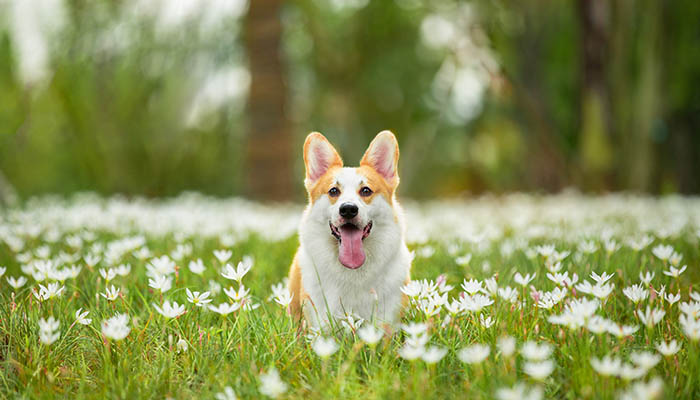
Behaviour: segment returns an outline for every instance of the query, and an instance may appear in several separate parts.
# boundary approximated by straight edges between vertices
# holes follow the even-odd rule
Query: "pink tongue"
[[[341,243],[339,249],[339,260],[346,268],[355,269],[363,265],[365,258],[362,241],[363,231],[351,225],[345,225],[340,228]]]

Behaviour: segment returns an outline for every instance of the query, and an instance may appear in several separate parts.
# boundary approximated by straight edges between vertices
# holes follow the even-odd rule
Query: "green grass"
[[[284,309],[268,299],[271,285],[283,280],[298,242],[295,236],[273,243],[253,234],[232,245],[233,261],[252,254],[256,262],[243,281],[260,307],[252,311],[239,311],[224,317],[186,302],[185,288],[204,292],[212,279],[226,287],[232,284],[219,275],[220,264],[211,251],[225,247],[214,237],[146,237],[146,245],[155,256],[169,254],[181,243],[191,243],[193,252],[178,263],[179,269],[172,288],[162,296],[148,287],[145,262],[127,253],[120,262],[131,263],[132,273],[109,282],[122,289],[123,295],[113,303],[97,296],[106,288],[96,269],[112,265],[85,266],[77,279],[67,279],[62,296],[39,303],[30,291],[37,284],[31,279],[22,289],[14,291],[3,277],[0,290],[0,396],[34,398],[210,398],[230,385],[240,398],[260,398],[259,375],[275,366],[290,389],[283,397],[313,399],[338,398],[493,398],[497,389],[520,382],[544,388],[545,398],[615,398],[631,384],[616,377],[603,377],[592,369],[589,358],[612,354],[627,360],[631,351],[653,350],[659,340],[677,339],[683,347],[676,355],[663,358],[642,380],[660,377],[664,383],[662,398],[698,398],[700,394],[700,347],[679,328],[679,306],[700,283],[698,237],[688,226],[673,238],[659,239],[639,253],[626,246],[610,255],[600,249],[575,261],[573,255],[565,259],[563,268],[585,280],[592,271],[614,273],[615,290],[597,314],[621,323],[641,326],[635,334],[620,340],[609,334],[595,335],[583,329],[570,330],[547,322],[548,315],[559,314],[571,295],[550,310],[536,308],[528,294],[521,309],[499,298],[482,312],[497,321],[488,330],[479,324],[478,315],[466,314],[441,327],[444,310],[436,317],[426,318],[418,310],[406,310],[404,320],[429,322],[432,344],[449,348],[448,355],[435,365],[401,359],[396,351],[404,344],[404,333],[387,336],[374,348],[339,328],[332,333],[341,347],[328,359],[320,359]],[[521,289],[513,280],[514,271],[538,273],[532,284],[540,290],[552,290],[556,285],[547,279],[542,257],[528,258],[521,248],[506,256],[499,249],[504,240],[514,239],[511,231],[482,250],[465,241],[459,254],[473,253],[469,266],[458,266],[444,243],[457,243],[456,239],[427,242],[437,250],[431,258],[416,258],[412,268],[413,279],[435,279],[443,273],[454,287],[449,297],[457,296],[462,278],[486,279],[497,273],[499,285]],[[636,319],[634,305],[621,293],[624,287],[639,282],[639,270],[655,271],[654,288],[663,283],[675,293],[679,288],[683,299],[675,305],[648,299],[640,303],[664,308],[667,314],[655,328],[647,329]],[[555,347],[551,359],[557,364],[553,373],[541,383],[523,373],[523,356],[503,357],[496,348],[497,339],[505,335],[516,337],[519,346],[527,340],[549,343]],[[651,248],[660,243],[671,244],[689,267],[678,282],[662,274],[664,263],[652,255]],[[100,323],[120,311],[131,315],[132,330],[123,341],[106,340],[101,334]],[[482,364],[466,365],[456,356],[458,350],[475,342],[492,345],[489,357]],[[49,346],[40,343],[37,320],[50,316],[60,319],[60,339]],[[170,321],[155,311],[152,303],[161,304],[163,298],[188,306],[186,314]],[[0,264],[9,268],[5,275],[19,276],[21,264],[10,247],[0,240]],[[524,248],[543,243],[555,244],[558,250],[576,250],[576,242],[551,238],[530,240]],[[66,232],[50,244],[51,255],[88,251],[71,249],[65,242]],[[201,277],[187,270],[188,260],[201,258],[208,267]],[[77,308],[90,311],[91,325],[73,325]],[[97,232],[95,243],[108,243],[120,237],[110,232]],[[45,238],[26,238],[25,251],[48,244]],[[175,343],[181,338],[189,343],[187,352],[177,352]],[[228,300],[222,292],[215,296],[214,304]],[[0,226],[14,227],[11,217]],[[484,272],[484,262],[491,266]]]

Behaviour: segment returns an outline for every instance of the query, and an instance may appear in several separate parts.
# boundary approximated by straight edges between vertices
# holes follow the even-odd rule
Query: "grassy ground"
[[[0,265],[7,268],[0,284],[0,388],[3,397],[50,398],[212,398],[229,385],[240,398],[261,398],[261,375],[274,367],[288,387],[282,398],[509,398],[499,390],[521,384],[549,398],[618,398],[637,387],[637,400],[653,393],[638,382],[664,382],[658,398],[698,398],[700,394],[700,348],[679,323],[681,303],[696,304],[689,296],[700,281],[698,237],[698,201],[668,204],[650,200],[639,201],[554,198],[541,200],[516,198],[409,208],[411,248],[416,250],[412,278],[436,280],[442,274],[453,287],[448,298],[460,298],[462,280],[496,278],[499,288],[513,287],[518,299],[511,303],[498,294],[480,313],[466,312],[449,318],[444,304],[430,317],[415,306],[405,312],[404,321],[426,321],[430,345],[448,350],[444,358],[434,364],[400,357],[408,335],[400,331],[372,346],[363,343],[351,330],[338,326],[335,332],[322,333],[339,343],[338,351],[326,358],[318,357],[304,331],[300,334],[283,307],[270,300],[271,286],[283,280],[297,245],[297,237],[284,232],[272,239],[276,212],[246,204],[191,200],[166,203],[135,203],[117,200],[119,206],[96,199],[68,202],[53,199],[0,213]],[[568,303],[593,297],[569,287],[564,299],[550,309],[536,307],[531,290],[552,291],[558,285],[548,278],[546,266],[553,261],[542,244],[553,244],[558,252],[568,251],[560,272],[577,273],[580,282],[589,278],[591,272],[612,274],[613,291],[595,313],[619,324],[639,327],[635,333],[619,338],[609,333],[596,334],[586,327],[571,328],[551,323],[548,317],[564,313]],[[225,317],[187,302],[186,290],[209,291],[211,281],[238,289],[238,284],[221,276],[221,263],[212,251],[229,248],[234,266],[245,254],[254,257],[253,267],[241,281],[251,291],[246,303],[260,305],[254,310],[239,309]],[[592,366],[590,359],[611,355],[628,363],[633,352],[648,351],[657,355],[656,343],[675,339],[681,346],[680,352],[666,357],[634,379],[600,375]],[[25,275],[39,259],[52,259],[60,269],[74,264],[83,267],[77,277],[65,280],[62,294],[40,302],[34,294],[40,284],[31,277],[23,287],[14,290],[5,278]],[[521,351],[526,341],[551,344],[554,370],[540,381],[526,372],[528,361]],[[148,286],[147,265],[164,254],[177,261],[171,289],[163,293]],[[128,313],[130,332],[123,340],[109,339],[102,334],[102,322],[118,313]],[[660,244],[669,245],[683,258],[677,266],[688,265],[678,279],[662,274],[672,264],[651,253]],[[131,272],[108,282],[121,290],[115,302],[104,298],[106,283],[98,271],[125,263],[131,264]],[[649,285],[641,284],[650,296],[636,305],[622,293],[624,288],[640,282],[640,270],[655,273]],[[490,353],[483,363],[466,364],[457,356],[460,349],[476,343],[490,345]],[[208,224],[243,213],[258,222],[220,226],[211,231],[182,222],[189,218]],[[61,337],[49,345],[40,340],[39,318],[57,318]],[[666,311],[660,322],[647,329],[634,312],[650,306]],[[166,300],[185,304],[186,313],[170,320],[154,310]],[[445,214],[457,219],[481,215],[468,231],[456,221],[436,235],[430,224],[445,224]],[[516,338],[518,351],[507,357],[496,344],[504,335]],[[682,299],[673,305],[655,295],[663,284],[667,293],[680,293]],[[627,242],[648,233],[653,242],[638,251]],[[193,214],[192,201],[207,209],[227,210],[220,215]],[[206,269],[200,276],[189,271],[188,262],[201,258]],[[515,281],[515,272],[537,274],[525,288]],[[90,324],[75,323],[78,308],[89,311]],[[223,291],[213,296],[213,304],[232,302]],[[174,219],[165,229],[154,229],[154,220]],[[582,215],[568,215],[572,205],[580,204]],[[488,329],[480,321],[480,315],[495,321]],[[93,254],[101,260],[91,267],[86,261]],[[425,293],[414,298],[414,303],[433,297]],[[604,248],[613,240],[619,245],[612,252]],[[177,349],[180,338],[187,343],[187,351]],[[596,250],[585,253],[584,239]],[[122,239],[140,235],[129,244]]]

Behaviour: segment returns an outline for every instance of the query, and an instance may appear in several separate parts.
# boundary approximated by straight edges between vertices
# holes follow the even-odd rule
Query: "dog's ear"
[[[309,188],[332,167],[343,167],[343,162],[335,149],[327,139],[321,133],[315,132],[311,132],[307,137],[304,144],[304,160],[306,171],[305,186]]]
[[[392,186],[398,185],[399,179],[397,168],[399,156],[399,149],[397,140],[392,132],[386,130],[381,132],[373,139],[360,162],[360,166],[368,166],[372,168],[378,173]]]

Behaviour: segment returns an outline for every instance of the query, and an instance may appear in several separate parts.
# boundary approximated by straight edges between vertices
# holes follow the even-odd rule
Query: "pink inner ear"
[[[328,169],[330,165],[332,155],[326,150],[322,144],[317,144],[312,147],[311,153],[309,178],[314,181],[321,177]]]
[[[386,179],[392,179],[395,175],[393,155],[393,149],[391,145],[387,143],[378,143],[372,151],[371,156],[371,162],[375,170]]]

